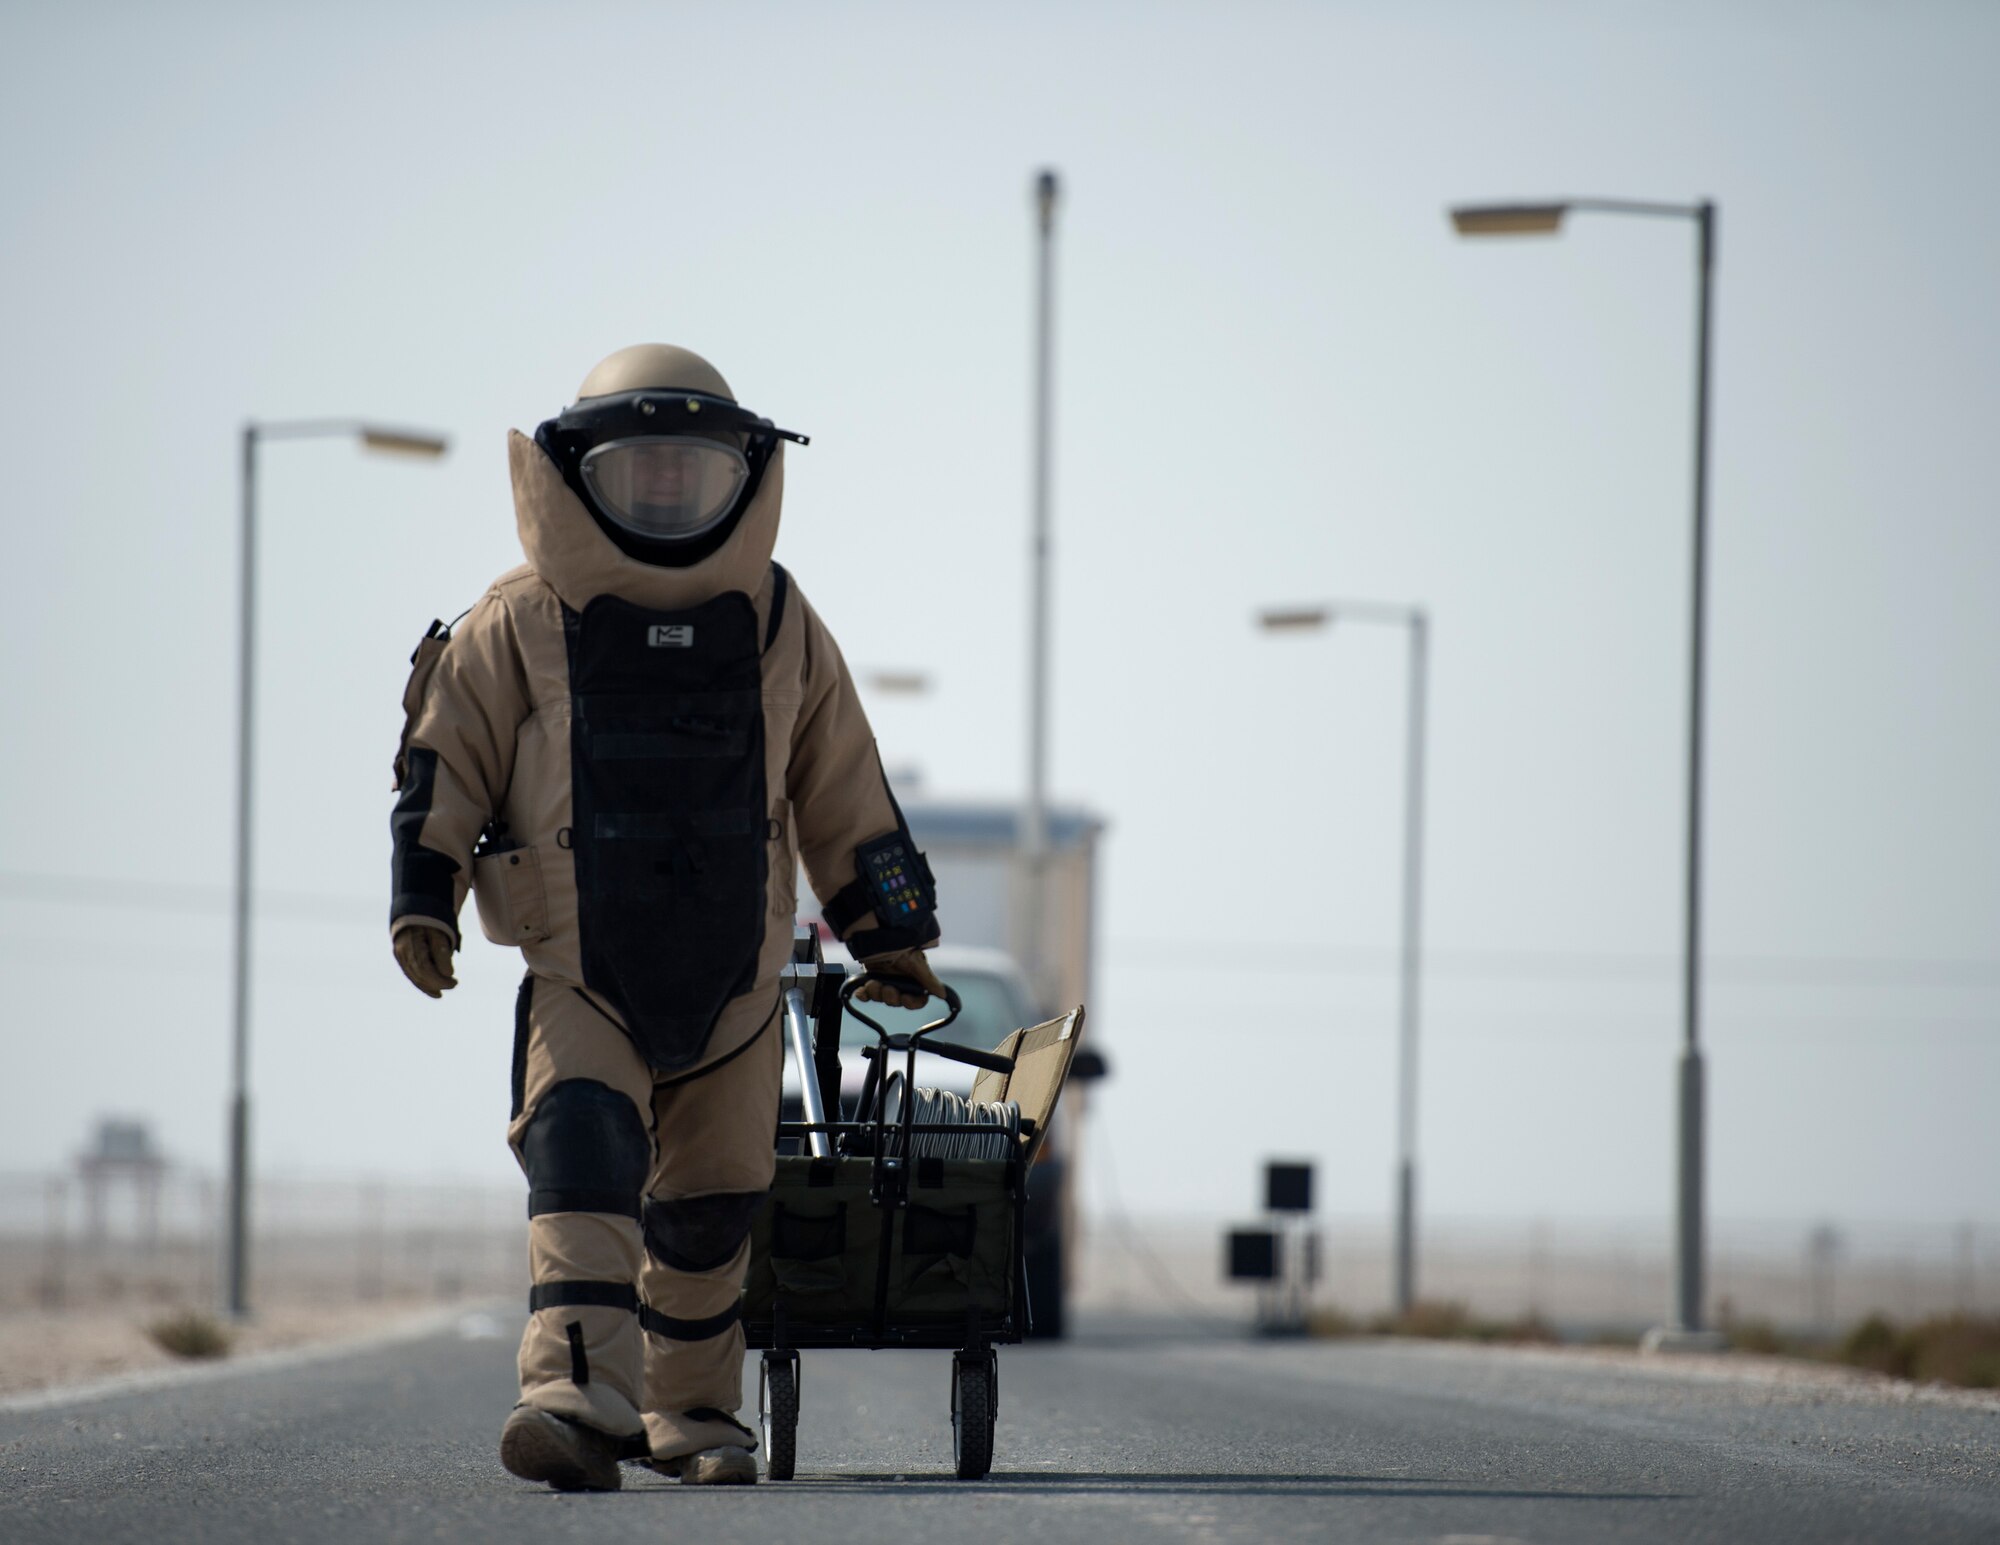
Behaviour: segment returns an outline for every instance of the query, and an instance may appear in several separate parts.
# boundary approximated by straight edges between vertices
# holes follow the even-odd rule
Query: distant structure
[[[1259,1334],[1270,1336],[1301,1336],[1309,1333],[1312,1290],[1322,1275],[1320,1236],[1313,1227],[1313,1164],[1302,1160],[1272,1160],[1265,1165],[1266,1221],[1255,1227],[1231,1229],[1225,1233],[1225,1274],[1229,1280],[1255,1282],[1259,1287],[1256,1327]]]
[[[161,1191],[166,1162],[157,1149],[148,1124],[141,1120],[106,1117],[99,1119],[92,1146],[76,1160],[85,1198],[85,1243],[94,1250],[107,1240],[107,1198],[111,1187],[121,1183],[131,1186],[137,1205],[140,1248],[148,1255],[158,1246]]]

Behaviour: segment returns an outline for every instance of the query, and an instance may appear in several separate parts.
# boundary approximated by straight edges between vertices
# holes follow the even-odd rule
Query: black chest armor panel
[[[572,832],[584,981],[618,1011],[651,1067],[670,1072],[698,1061],[726,1002],[753,987],[765,929],[768,847],[761,659],[754,606],[742,593],[729,593],[685,611],[652,611],[608,595],[593,599],[580,614],[564,608],[572,707]]]

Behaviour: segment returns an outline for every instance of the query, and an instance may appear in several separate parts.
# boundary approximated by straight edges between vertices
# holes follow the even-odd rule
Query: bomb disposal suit
[[[392,938],[405,974],[432,997],[450,985],[459,911],[470,887],[487,937],[521,949],[528,966],[515,1013],[510,1143],[529,1180],[531,1315],[519,1352],[520,1400],[501,1437],[508,1469],[564,1488],[617,1486],[619,1458],[643,1458],[684,1480],[755,1480],[754,1437],[739,1421],[744,1337],[737,1317],[751,1222],[772,1180],[782,1061],[779,973],[790,955],[798,860],[855,957],[936,989],[920,950],[938,939],[930,879],[887,786],[864,712],[833,636],[772,555],[779,524],[785,440],[804,440],[741,408],[714,367],[684,350],[649,344],[619,352],[592,371],[571,410],[508,443],[519,534],[528,563],[502,576],[453,630],[435,624],[414,659],[393,817]],[[917,1006],[924,998],[872,983],[863,993]]]

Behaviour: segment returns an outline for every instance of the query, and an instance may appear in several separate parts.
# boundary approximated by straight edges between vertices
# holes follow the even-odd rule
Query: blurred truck
[[[1091,1083],[1109,1070],[1100,1048],[1102,1024],[1093,1004],[1097,846],[1106,824],[1092,812],[1068,806],[1050,809],[1041,907],[1034,906],[1021,807],[1004,801],[934,800],[897,782],[894,788],[917,845],[928,857],[936,883],[943,946],[933,964],[967,999],[966,1027],[953,1037],[991,1046],[1006,1032],[1086,1005],[1084,1044],[1072,1064],[1069,1085],[1032,1176],[1027,1220],[1026,1265],[1035,1336],[1064,1335],[1070,1263],[1074,1260],[1078,1221],[1073,1192]],[[971,1083],[969,1070],[927,1058],[936,1067],[936,1085],[964,1093]],[[800,883],[801,922],[818,923],[809,887]],[[920,1063],[919,1083],[930,1076]]]

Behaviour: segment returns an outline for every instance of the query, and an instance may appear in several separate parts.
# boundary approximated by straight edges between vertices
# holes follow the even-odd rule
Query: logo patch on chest
[[[648,628],[647,642],[651,648],[692,648],[694,643],[694,629],[692,625],[653,625]]]

